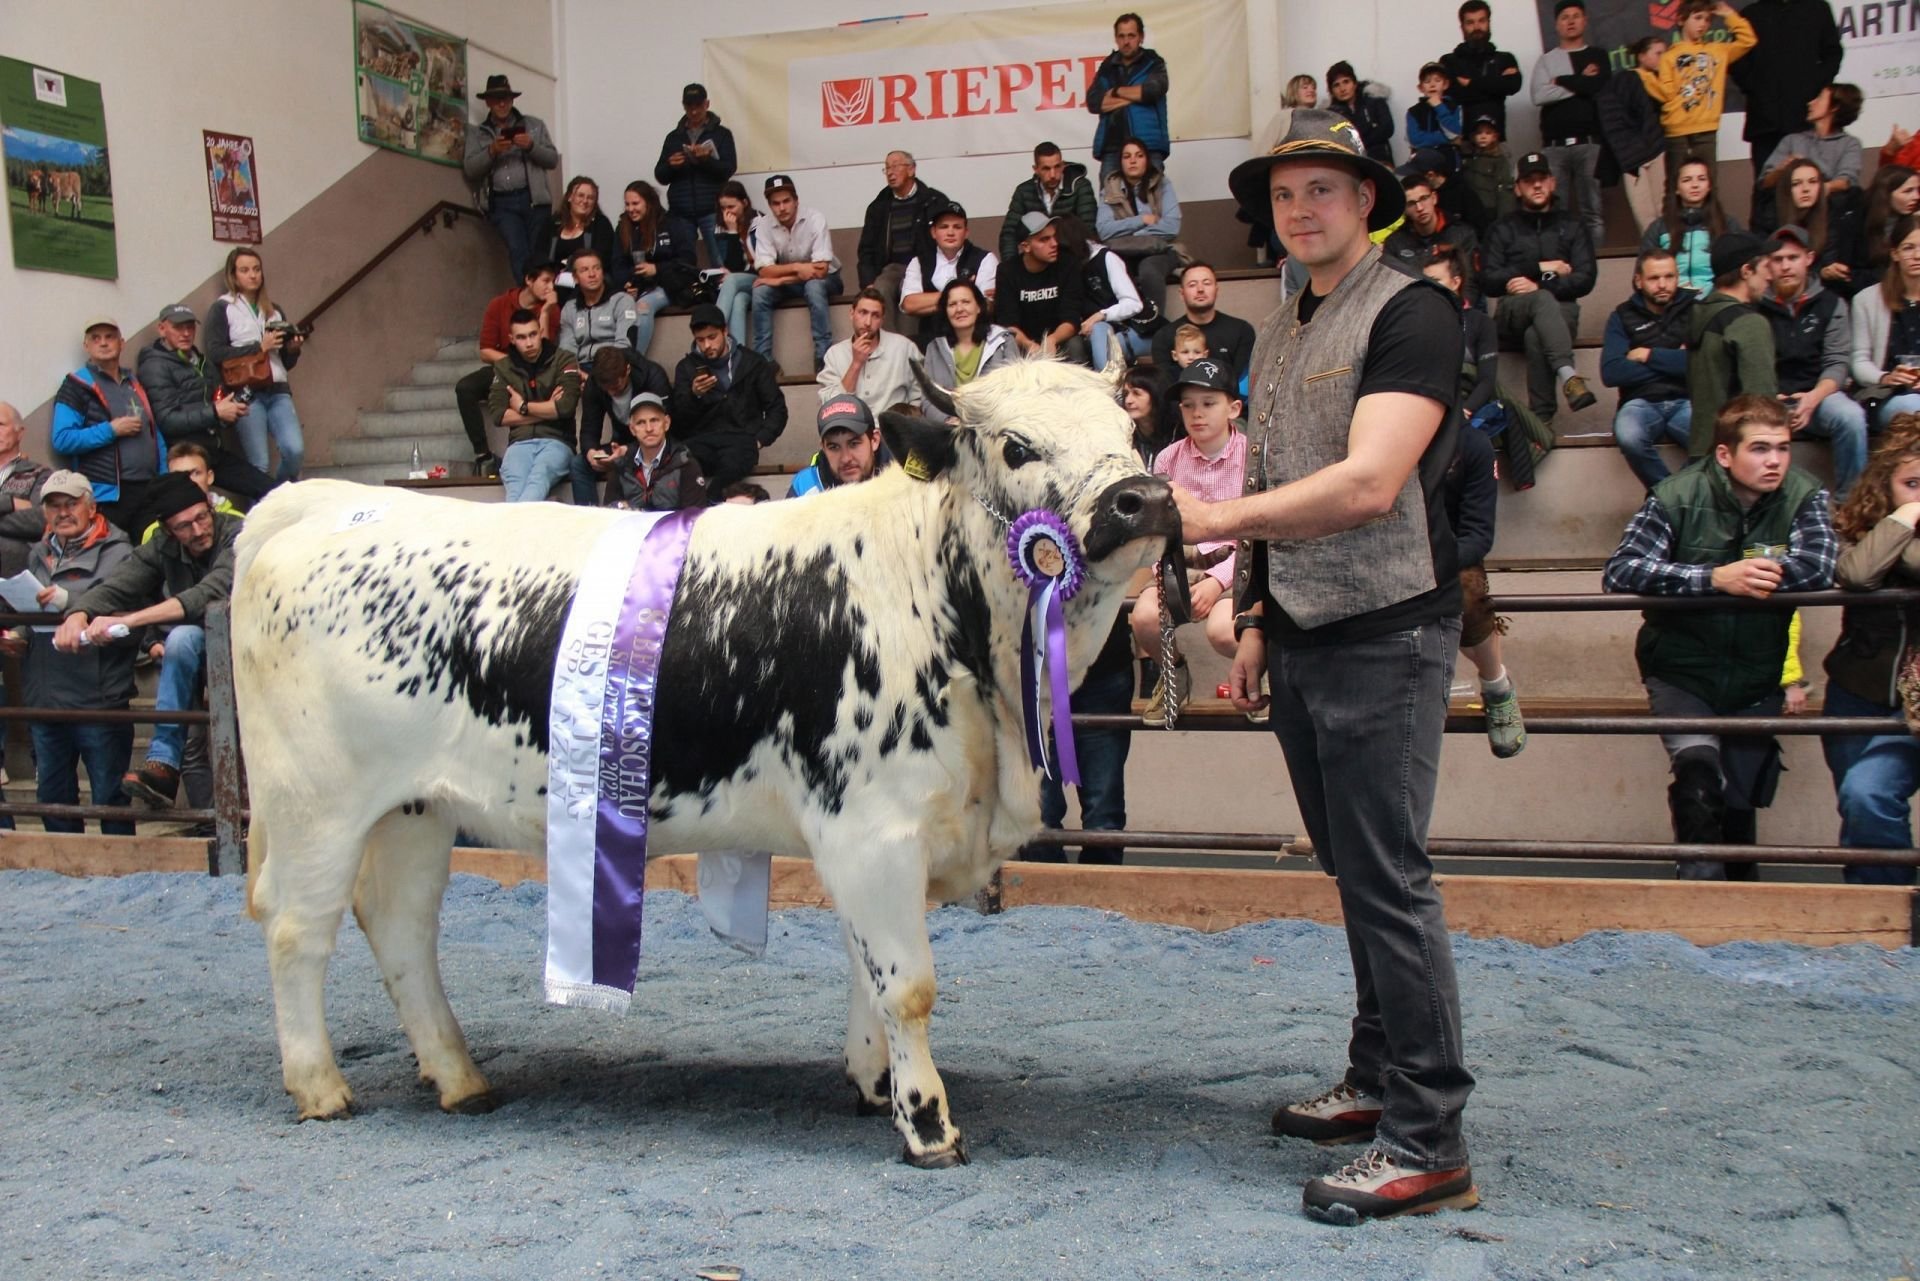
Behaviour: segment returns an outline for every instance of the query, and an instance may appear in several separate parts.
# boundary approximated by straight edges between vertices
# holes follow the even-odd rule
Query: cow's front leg
[[[943,1168],[967,1163],[961,1132],[951,1123],[944,1087],[931,1058],[927,1031],[936,995],[933,960],[925,923],[925,886],[923,878],[878,876],[856,889],[829,888],[841,910],[858,982],[863,975],[885,1036],[893,1121],[906,1140],[904,1159],[921,1168]]]
[[[890,1115],[892,1107],[887,1035],[880,1016],[871,981],[868,977],[850,926],[843,919],[842,931],[850,962],[849,1007],[845,1057],[846,1072],[856,1091],[856,1114],[864,1116]]]

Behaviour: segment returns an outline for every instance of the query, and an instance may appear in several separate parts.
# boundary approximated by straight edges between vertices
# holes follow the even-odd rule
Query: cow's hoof
[[[337,1100],[315,1105],[301,1107],[298,1121],[332,1121],[349,1119],[353,1114],[353,1103],[350,1095],[345,1095]]]
[[[969,1164],[963,1140],[957,1136],[952,1145],[942,1150],[916,1154],[909,1145],[902,1153],[906,1163],[921,1169],[947,1169]]]
[[[489,1114],[498,1107],[498,1101],[491,1092],[484,1091],[458,1099],[441,1102],[441,1109],[449,1114],[473,1116]]]
[[[856,1089],[855,1112],[856,1117],[879,1117],[891,1115],[891,1102],[885,1100],[878,1102],[868,1099],[863,1092]]]

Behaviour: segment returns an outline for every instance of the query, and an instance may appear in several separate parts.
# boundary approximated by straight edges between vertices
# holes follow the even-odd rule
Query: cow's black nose
[[[1163,477],[1140,475],[1116,481],[1100,494],[1096,501],[1085,550],[1090,559],[1101,560],[1128,542],[1144,537],[1163,536],[1179,531],[1179,519],[1170,484]]]

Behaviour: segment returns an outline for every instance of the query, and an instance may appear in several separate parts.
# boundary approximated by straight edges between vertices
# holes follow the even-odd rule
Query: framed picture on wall
[[[23,61],[0,57],[0,126],[4,126],[5,184],[15,267],[107,279],[117,279],[114,203],[100,84]]]
[[[409,20],[370,0],[353,0],[358,133],[363,142],[447,165],[461,164],[466,122],[467,48],[465,40]]]

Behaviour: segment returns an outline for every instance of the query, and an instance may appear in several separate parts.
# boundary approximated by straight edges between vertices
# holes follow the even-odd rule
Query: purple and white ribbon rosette
[[[1029,588],[1030,604],[1024,623],[1021,650],[1021,696],[1030,763],[1065,783],[1079,785],[1080,778],[1072,728],[1064,604],[1080,590],[1086,574],[1082,550],[1064,519],[1049,510],[1034,510],[1011,522],[1005,546],[1016,575]],[[1058,771],[1047,761],[1046,737],[1038,713],[1038,693],[1042,679],[1049,684]]]

